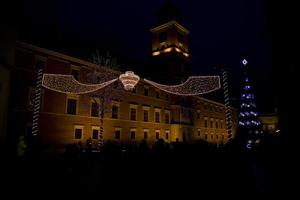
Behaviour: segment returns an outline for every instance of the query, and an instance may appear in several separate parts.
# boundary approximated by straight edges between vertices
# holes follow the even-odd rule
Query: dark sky
[[[105,1],[95,0],[76,1],[64,0],[41,1],[37,0],[26,0],[21,7],[19,26],[19,38],[34,44],[85,59],[89,57],[92,51],[97,48],[103,51],[110,50],[120,61],[124,65],[144,65],[149,59],[151,44],[151,35],[149,29],[153,27],[157,20],[159,10],[164,2],[163,0],[142,1],[138,0],[109,0]],[[240,62],[243,57],[247,58],[255,85],[259,107],[261,111],[271,111],[276,101],[273,94],[271,61],[272,53],[268,32],[268,19],[264,0],[202,0],[196,1],[174,0],[182,12],[183,25],[190,30],[190,45],[193,70],[200,75],[216,73],[215,67],[223,66],[228,69],[232,78],[232,85],[238,85],[240,78]],[[233,87],[233,93],[236,97],[240,87]]]

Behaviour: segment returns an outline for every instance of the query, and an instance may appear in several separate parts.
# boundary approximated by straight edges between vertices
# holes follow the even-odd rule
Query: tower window
[[[165,42],[167,39],[167,33],[165,32],[163,32],[159,34],[159,43]]]
[[[177,37],[179,43],[183,43],[184,37],[180,32],[179,34],[178,32]]]

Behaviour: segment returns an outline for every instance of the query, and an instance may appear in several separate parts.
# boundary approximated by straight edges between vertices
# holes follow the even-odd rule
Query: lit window
[[[68,99],[67,102],[67,114],[76,115],[77,109],[77,100],[75,99]]]
[[[156,137],[157,141],[158,140],[160,136],[160,131],[158,130],[155,131]]]
[[[75,128],[74,132],[75,136],[74,134],[75,139],[82,139],[82,134],[83,130],[82,129],[84,128]]]
[[[136,120],[136,112],[137,112],[136,108],[131,108],[130,111],[130,119],[132,120]]]
[[[92,131],[92,139],[98,139],[99,131],[100,130],[94,129]]]
[[[149,111],[148,110],[144,110],[144,121],[147,122],[149,121]]]
[[[155,122],[158,123],[160,122],[160,111],[155,111]]]
[[[148,138],[148,134],[149,130],[148,129],[144,129],[144,139],[146,140]]]

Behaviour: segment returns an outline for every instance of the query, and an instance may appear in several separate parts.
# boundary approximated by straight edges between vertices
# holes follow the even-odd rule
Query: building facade
[[[214,144],[223,144],[227,142],[227,135],[224,104],[200,97],[181,97],[160,91],[140,80],[134,91],[128,91],[122,90],[122,98],[111,99],[106,105],[110,111],[104,113],[104,143],[110,140],[122,143],[138,143],[145,141],[150,145],[161,139],[168,143],[177,142],[194,142],[198,140],[204,140]],[[12,75],[12,91],[10,103],[10,118],[9,131],[18,136],[31,134],[33,124],[33,97],[39,69],[43,69],[43,73],[64,74],[72,74],[77,80],[84,82],[85,75],[98,67],[96,64],[21,42],[17,42],[15,65]],[[70,95],[56,92],[43,88],[41,92],[40,111],[38,115],[38,138],[45,149],[54,150],[60,150],[65,148],[66,144],[82,142],[84,145],[89,137],[95,145],[98,143],[100,127],[100,123],[96,107],[91,95],[87,94],[81,95]],[[233,124],[233,134],[235,134],[237,118],[236,110],[232,108]],[[14,123],[19,122],[17,127]]]

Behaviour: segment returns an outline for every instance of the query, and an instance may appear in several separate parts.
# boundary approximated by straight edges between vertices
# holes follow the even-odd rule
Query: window
[[[98,139],[99,131],[100,130],[94,129],[92,131],[92,139]]]
[[[198,137],[200,137],[200,130],[198,130]]]
[[[156,91],[156,98],[158,98],[159,100],[160,96],[160,92],[158,91]]]
[[[222,134],[222,140],[224,140],[224,134]]]
[[[207,132],[205,135],[205,140],[207,140],[208,136]]]
[[[200,111],[198,109],[197,114],[197,119],[200,119]]]
[[[165,114],[165,123],[169,124],[170,122],[170,113],[168,110]]]
[[[137,112],[136,108],[130,108],[130,119],[132,120],[136,120],[136,112]]]
[[[144,139],[146,140],[148,138],[148,134],[149,130],[148,129],[144,129]]]
[[[158,130],[155,131],[156,137],[157,141],[158,140],[160,136],[160,131]]]
[[[218,135],[216,135],[216,139],[218,140]]]
[[[77,69],[72,69],[71,71],[71,75],[73,75],[76,80],[79,80],[79,70]]]
[[[144,96],[148,96],[149,94],[149,89],[148,88],[144,88]]]
[[[183,34],[179,33],[178,32],[177,37],[179,43],[183,43],[184,38]]]
[[[167,39],[167,33],[165,32],[161,32],[159,35],[159,43],[165,42]]]
[[[67,114],[76,115],[77,109],[77,100],[75,99],[68,99],[67,102]]]
[[[211,133],[211,139],[213,139],[213,133]]]
[[[91,109],[91,116],[96,117],[100,116],[99,115],[99,104],[95,102],[92,102]]]
[[[82,128],[75,128],[75,137],[74,135],[75,139],[82,139]]]
[[[223,120],[221,120],[220,123],[220,127],[222,130],[223,126]]]
[[[208,127],[207,118],[205,118],[205,121],[204,126],[207,127]]]
[[[131,140],[135,140],[135,130],[132,130],[131,133]]]
[[[210,127],[213,128],[213,120],[212,118],[210,122],[212,123],[210,123]]]
[[[186,133],[184,131],[182,135],[183,142],[187,141],[186,140]]]
[[[160,111],[155,111],[155,122],[158,123],[160,122]]]
[[[147,110],[142,111],[145,113],[143,113],[144,117],[144,121],[147,122],[149,121],[149,111]]]
[[[218,128],[218,121],[216,121],[216,128]]]
[[[165,139],[168,140],[169,139],[169,135],[170,131],[168,130],[166,130],[165,133]]]
[[[112,118],[114,119],[118,119],[119,117],[118,118],[119,107],[116,105],[112,105]]]
[[[121,135],[121,130],[120,129],[116,129],[115,132],[115,138],[116,140],[120,140],[120,135],[121,137],[120,133]]]

